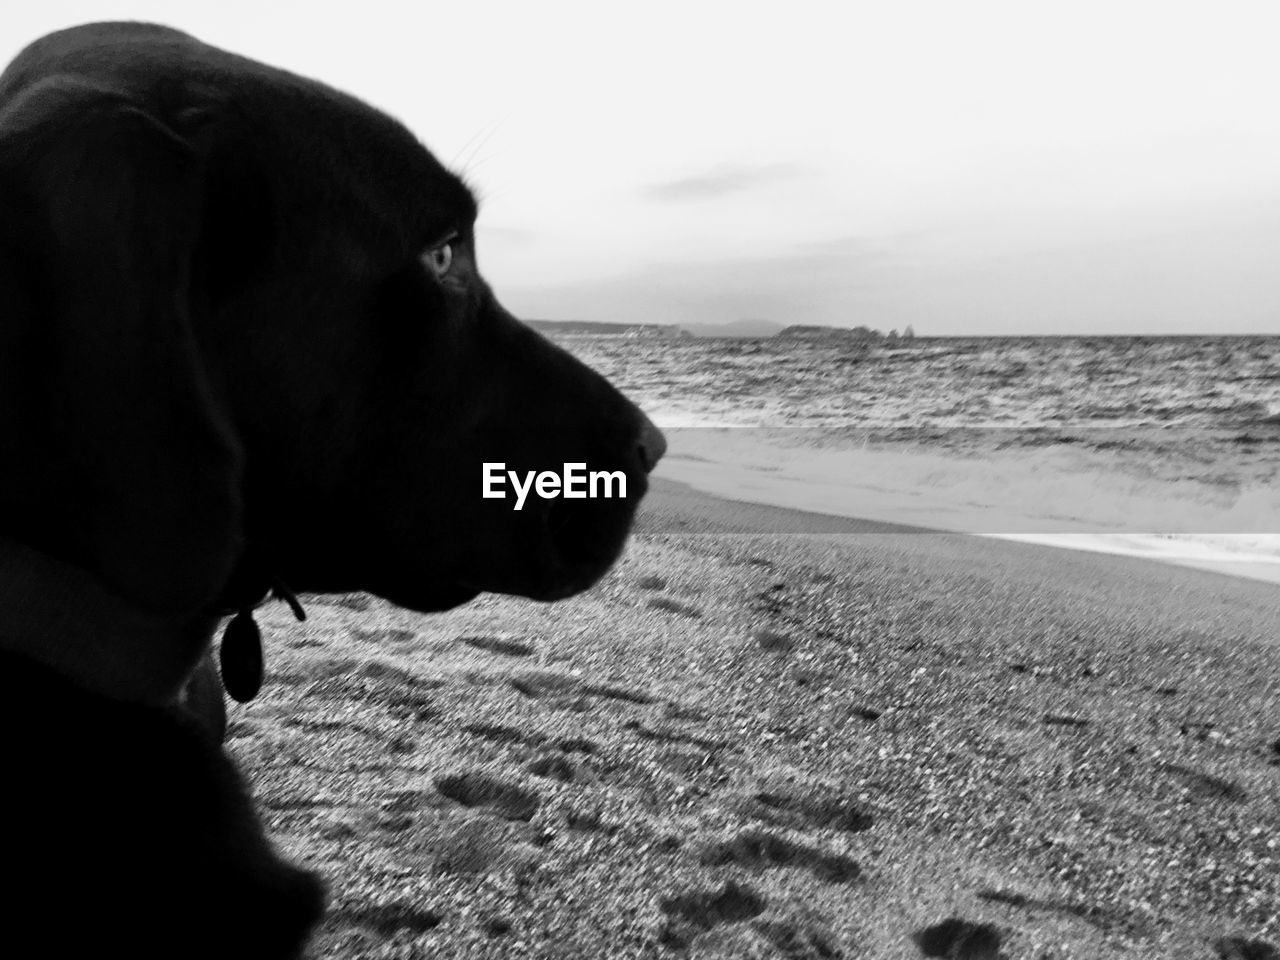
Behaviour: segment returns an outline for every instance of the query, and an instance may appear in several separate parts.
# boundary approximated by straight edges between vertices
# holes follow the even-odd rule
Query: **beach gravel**
[[[735,504],[661,484],[624,559],[588,594],[553,606],[488,596],[447,615],[419,616],[365,596],[310,598],[306,623],[295,624],[284,607],[263,609],[268,675],[261,697],[232,711],[228,745],[251,779],[268,828],[288,852],[328,876],[331,907],[312,957],[540,957],[1037,958],[1200,960],[1274,957],[1280,940],[1280,589],[1273,585],[1138,561],[960,536],[910,533]]]

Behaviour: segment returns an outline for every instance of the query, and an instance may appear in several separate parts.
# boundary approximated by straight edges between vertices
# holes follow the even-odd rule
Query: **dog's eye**
[[[457,239],[456,235],[428,250],[425,257],[427,263],[439,279],[446,276],[452,266],[454,257],[454,249]]]

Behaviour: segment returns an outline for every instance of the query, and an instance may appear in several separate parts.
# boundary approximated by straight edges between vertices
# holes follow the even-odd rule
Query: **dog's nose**
[[[667,450],[667,443],[663,434],[648,418],[641,414],[642,420],[638,450],[641,463],[646,473],[652,471]]]

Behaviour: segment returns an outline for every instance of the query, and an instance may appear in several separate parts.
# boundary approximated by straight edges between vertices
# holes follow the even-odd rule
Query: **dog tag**
[[[264,664],[260,631],[250,612],[241,610],[229,623],[224,633],[220,649],[220,663],[223,685],[230,697],[240,703],[246,703],[256,696],[263,684]]]

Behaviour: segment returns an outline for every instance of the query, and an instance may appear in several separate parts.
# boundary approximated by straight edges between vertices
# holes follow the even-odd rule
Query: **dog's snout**
[[[642,423],[638,443],[638,450],[641,463],[646,473],[651,472],[665,453],[667,449],[667,443],[664,434],[649,419],[642,414]]]

